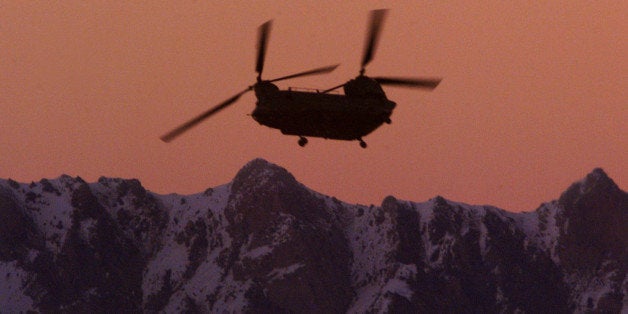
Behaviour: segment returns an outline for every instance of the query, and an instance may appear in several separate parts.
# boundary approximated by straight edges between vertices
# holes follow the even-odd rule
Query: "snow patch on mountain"
[[[28,273],[19,267],[16,261],[10,262],[0,262],[0,308],[2,308],[2,312],[12,313],[16,313],[24,311],[24,309],[30,309],[34,308],[34,302],[30,297],[23,293],[23,291],[29,278]]]
[[[278,268],[273,269],[268,275],[269,279],[270,282],[280,280],[282,280],[287,276],[294,273],[295,272],[299,269],[304,267],[306,265],[302,263],[295,263],[286,267]]]
[[[581,277],[575,274],[569,275],[565,280],[570,283],[573,288],[575,297],[574,300],[579,311],[597,311],[598,310],[599,301],[611,295],[614,291],[623,290],[619,287],[616,287],[617,283],[613,278],[619,275],[617,271],[613,271],[597,277],[591,280],[584,281]],[[624,279],[623,298],[624,309],[626,307],[626,286],[626,279]]]
[[[264,245],[264,246],[257,247],[253,249],[252,249],[244,254],[242,254],[242,258],[256,259],[265,256],[273,252],[273,246],[268,245]]]
[[[68,230],[71,225],[71,192],[77,188],[79,184],[73,178],[64,175],[56,179],[50,180],[44,179],[39,182],[33,182],[29,184],[17,183],[12,183],[9,188],[9,182],[4,186],[15,191],[14,195],[19,203],[24,205],[27,211],[28,216],[33,219],[35,224],[39,227],[46,246],[55,253],[59,253]]]
[[[535,212],[526,212],[515,214],[510,213],[509,216],[515,220],[527,237],[526,239],[527,243],[534,245],[544,251],[549,252],[551,258],[556,264],[560,264],[560,258],[557,252],[557,246],[560,234],[560,228],[558,224],[557,216],[562,210],[557,202],[554,201],[542,204]]]
[[[171,299],[176,300],[193,300],[200,299],[216,290],[223,274],[216,262],[221,252],[218,248],[231,245],[231,238],[224,228],[228,225],[223,213],[229,198],[231,185],[225,184],[198,194],[183,196],[175,194],[163,195],[156,195],[168,213],[169,220],[160,242],[164,244],[161,248],[148,263],[143,277],[144,305],[164,294],[172,294]],[[207,245],[218,247],[208,251],[205,256],[193,257],[196,248],[193,243],[202,243],[207,237],[212,237],[216,241]],[[181,311],[184,303],[168,302],[164,310]],[[206,235],[206,221],[211,225],[213,221],[207,217],[212,217],[216,226],[211,226],[213,234]],[[191,267],[191,263],[196,263],[195,268]]]

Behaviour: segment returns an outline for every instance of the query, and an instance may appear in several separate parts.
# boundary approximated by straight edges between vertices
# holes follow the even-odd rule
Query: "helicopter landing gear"
[[[358,138],[360,147],[365,148],[367,148],[367,143],[365,142],[360,138],[359,139]]]
[[[299,146],[304,147],[308,142],[307,138],[304,137],[300,137],[298,141]]]

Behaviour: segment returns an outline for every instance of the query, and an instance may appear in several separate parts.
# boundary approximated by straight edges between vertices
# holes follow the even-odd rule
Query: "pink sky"
[[[93,182],[100,176],[139,178],[146,188],[157,193],[194,193],[230,181],[241,167],[258,156],[286,168],[308,187],[351,203],[379,204],[386,195],[419,202],[438,195],[464,203],[493,205],[512,211],[533,211],[540,203],[557,198],[570,184],[600,166],[623,188],[628,174],[628,60],[628,1],[556,1],[533,3],[448,1],[441,3],[410,1],[316,1],[179,1],[161,2],[79,1],[47,2],[11,1],[0,3],[0,177],[27,182],[69,174]],[[370,147],[362,150],[356,142],[311,139],[305,148],[298,147],[296,138],[259,125],[247,115],[254,109],[255,97],[250,92],[236,104],[167,145],[158,136],[254,83],[256,27],[274,18],[263,77],[271,78],[341,62],[341,66],[332,74],[280,82],[280,87],[329,88],[358,75],[369,10],[390,8],[374,60],[367,68],[367,75],[443,77],[443,83],[432,92],[386,87],[387,96],[398,104],[390,125],[385,125],[364,139]]]

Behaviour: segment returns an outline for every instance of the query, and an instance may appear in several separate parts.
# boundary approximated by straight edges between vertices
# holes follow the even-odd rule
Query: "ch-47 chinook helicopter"
[[[307,137],[318,137],[328,139],[359,141],[361,147],[366,148],[367,144],[361,139],[385,123],[391,123],[390,117],[397,104],[386,97],[381,85],[392,85],[417,88],[434,89],[442,79],[434,78],[419,79],[413,78],[371,77],[364,75],[366,65],[372,60],[383,21],[388,10],[371,10],[369,29],[359,76],[340,85],[322,91],[280,90],[273,82],[310,75],[332,72],[338,65],[329,66],[269,80],[262,80],[262,74],[271,22],[270,20],[259,27],[257,60],[256,64],[257,82],[219,104],[162,136],[163,141],[168,142],[218,112],[236,102],[243,95],[253,89],[257,98],[256,106],[251,115],[259,123],[278,130],[287,135],[295,135],[299,137],[298,144],[304,147],[307,143]],[[343,88],[344,94],[332,93],[339,88]]]

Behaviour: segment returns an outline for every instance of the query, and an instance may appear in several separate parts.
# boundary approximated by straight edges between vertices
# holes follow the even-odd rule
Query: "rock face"
[[[158,195],[145,190],[137,180],[101,178],[95,184],[67,176],[28,184],[0,179],[0,308],[8,312],[191,312],[313,313],[416,312],[626,312],[628,308],[626,269],[628,264],[628,196],[599,168],[567,189],[558,200],[546,203],[533,212],[513,213],[489,206],[473,206],[436,197],[421,204],[387,197],[380,206],[351,205],[307,189],[284,169],[257,158],[243,167],[231,183],[191,195]]]
[[[556,217],[559,230],[556,253],[560,264],[568,275],[567,280],[579,293],[573,295],[573,300],[582,307],[589,309],[596,305],[617,313],[623,308],[628,309],[627,304],[618,301],[623,298],[624,302],[628,302],[626,295],[627,290],[626,275],[628,264],[628,198],[601,169],[596,169],[583,180],[572,185],[558,200],[558,207],[564,210]]]

